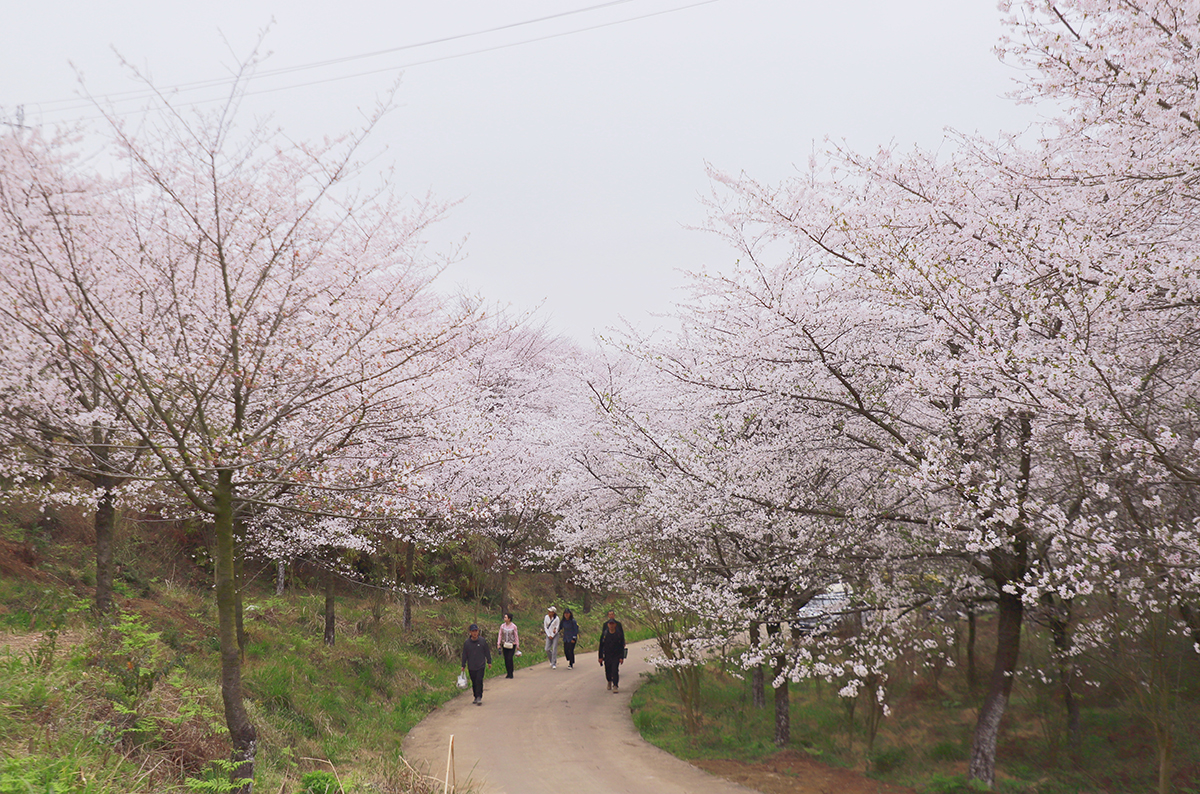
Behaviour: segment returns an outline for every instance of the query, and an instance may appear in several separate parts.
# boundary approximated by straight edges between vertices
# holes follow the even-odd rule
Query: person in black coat
[[[464,642],[461,657],[463,670],[469,673],[473,691],[475,705],[482,705],[485,665],[489,667],[492,661],[489,644],[480,638],[480,627],[476,624],[471,624],[468,630],[469,636]]]
[[[599,646],[599,662],[605,669],[607,688],[615,693],[619,690],[619,669],[624,660],[626,653],[626,646],[623,628],[610,611],[609,617],[602,630]]]
[[[575,648],[579,633],[579,627],[577,622],[573,616],[572,610],[566,608],[560,626],[560,632],[563,642],[563,646],[564,654],[568,662],[569,668],[573,668],[575,660]]]

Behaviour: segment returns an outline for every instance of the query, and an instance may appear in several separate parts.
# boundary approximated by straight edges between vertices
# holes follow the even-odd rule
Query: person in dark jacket
[[[476,624],[470,624],[468,631],[469,636],[464,642],[461,656],[462,662],[462,669],[469,674],[472,685],[475,705],[482,705],[485,665],[489,667],[492,661],[489,644],[480,638],[480,627]]]
[[[599,663],[604,666],[608,689],[615,693],[619,690],[619,666],[623,663],[626,653],[626,646],[623,628],[610,611],[609,617],[602,630],[599,646]]]
[[[562,638],[564,655],[568,662],[569,669],[573,669],[575,658],[575,648],[579,633],[579,628],[578,624],[574,618],[572,610],[566,609],[560,624],[560,633]]]

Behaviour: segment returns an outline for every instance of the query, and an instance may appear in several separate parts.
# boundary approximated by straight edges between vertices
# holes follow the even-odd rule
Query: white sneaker
[[[552,669],[556,669],[557,666],[556,663],[552,663]]]

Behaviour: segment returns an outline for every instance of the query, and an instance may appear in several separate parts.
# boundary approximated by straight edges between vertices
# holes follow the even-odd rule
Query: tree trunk
[[[698,705],[700,704],[701,686],[701,676],[702,668],[698,667],[692,667],[690,681],[692,702]],[[698,720],[696,725],[699,725]]]
[[[583,614],[588,614],[591,610],[591,590],[586,586],[582,588],[582,610]]]
[[[243,699],[241,671],[241,659],[236,636],[236,585],[234,571],[235,554],[233,496],[234,489],[232,471],[222,469],[218,474],[218,486],[214,495],[214,531],[215,537],[214,580],[218,617],[218,630],[221,658],[221,689],[226,723],[233,749],[231,780],[240,784],[236,790],[240,794],[251,794],[256,752],[256,729],[249,719]]]
[[[783,744],[777,744],[782,748],[790,739],[790,699],[789,684],[786,680],[782,683],[784,704],[784,717],[787,723],[783,732]],[[799,624],[792,619],[789,623],[790,631],[790,644],[793,649],[798,647],[802,637]],[[791,614],[796,615],[807,600],[803,601],[797,599],[792,601]],[[777,712],[776,718],[777,726],[779,717]],[[777,710],[779,697],[777,692]],[[775,741],[779,741],[778,734]]]
[[[388,558],[389,566],[390,586],[394,590],[399,588],[399,567],[400,545],[399,539],[394,539],[389,545],[389,551]]]
[[[1067,713],[1067,740],[1070,751],[1077,756],[1082,752],[1082,724],[1079,700],[1074,697],[1074,682],[1078,675],[1077,669],[1072,661],[1067,661],[1061,665],[1060,671],[1062,692]]]
[[[326,573],[324,624],[324,645],[331,646],[335,645],[335,573],[331,570]]]
[[[979,781],[991,789],[995,780],[996,749],[998,740],[999,727],[1010,697],[1019,655],[1021,629],[1023,617],[1023,606],[1020,596],[1007,593],[1001,589],[998,602],[997,645],[994,666],[987,693],[979,715],[973,741],[968,776],[969,780]]]
[[[113,606],[113,545],[116,521],[116,513],[112,491],[107,487],[102,487],[94,516],[96,567],[95,609],[98,615],[105,615],[111,613]]]
[[[699,732],[699,720],[697,715],[698,691],[698,670],[694,667],[670,667],[671,676],[684,711],[684,723],[685,735],[694,736]]]
[[[1194,644],[1200,645],[1200,616],[1189,606],[1185,604],[1180,606],[1180,612],[1191,633]]]
[[[1048,623],[1051,630],[1058,670],[1059,685],[1067,715],[1067,724],[1066,728],[1068,749],[1077,757],[1082,748],[1082,733],[1079,701],[1074,696],[1074,686],[1078,673],[1071,654],[1072,642],[1069,631],[1072,605],[1068,599],[1061,606],[1056,603],[1053,595],[1045,594],[1042,600],[1048,612]]]
[[[867,744],[866,749],[869,758],[873,753],[878,731],[883,719],[884,711],[881,695],[880,677],[874,673],[867,675],[865,682],[866,712],[864,716]]]
[[[762,709],[766,707],[764,672],[763,666],[760,662],[754,666],[752,674],[752,696],[753,706],[758,709]],[[750,642],[752,651],[757,651],[761,644],[760,635],[762,624],[758,621],[752,621],[750,628]]]
[[[277,563],[275,593],[278,597],[283,594],[285,587],[286,564],[284,560],[280,559]]]
[[[773,684],[774,690],[774,744],[778,747],[785,747],[790,741],[790,718],[789,685],[787,679],[783,678],[779,684]],[[778,681],[782,678],[784,670],[784,661],[781,655],[776,657],[773,669],[773,680]],[[776,623],[767,624],[767,633],[770,638],[776,637],[780,631],[780,625]]]
[[[967,658],[967,678],[969,690],[974,693],[978,686],[978,679],[975,654],[977,629],[977,617],[974,603],[967,605],[968,632],[966,652]]]
[[[501,613],[502,615],[510,612],[510,574],[508,570],[503,569],[499,572],[500,584],[500,591]]]
[[[409,540],[406,547],[403,616],[403,628],[406,632],[412,630],[412,590],[414,577],[415,549],[415,541]]]
[[[243,594],[243,584],[244,580],[243,561],[241,550],[241,545],[235,538],[234,567],[234,580],[236,604],[235,612],[236,618],[236,635],[238,648],[243,663],[245,659],[247,640],[244,623]]]
[[[785,679],[774,688],[775,719],[774,724],[774,743],[777,747],[784,748],[790,741],[790,711],[789,682]],[[782,664],[775,668],[776,678],[782,673]]]
[[[1155,733],[1157,749],[1158,773],[1157,790],[1158,794],[1170,794],[1172,786],[1171,781],[1171,775],[1173,752],[1173,735],[1170,727],[1161,723],[1155,723]]]

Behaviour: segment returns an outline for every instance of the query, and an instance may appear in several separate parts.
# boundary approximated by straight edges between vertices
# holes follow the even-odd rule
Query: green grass
[[[179,578],[132,571],[116,596],[124,617],[103,627],[93,622],[74,548],[64,555],[73,567],[57,567],[49,546],[44,567],[59,583],[0,578],[0,632],[23,638],[33,632],[70,632],[71,643],[25,643],[20,651],[0,650],[0,793],[38,791],[126,794],[220,790],[229,749],[219,689],[219,661],[213,607],[205,578],[192,585]],[[247,638],[242,675],[247,708],[259,732],[256,791],[302,792],[303,774],[337,773],[347,794],[421,791],[398,756],[399,741],[430,711],[460,693],[455,683],[466,625],[479,621],[491,640],[500,619],[463,601],[421,602],[414,610],[412,631],[403,630],[401,605],[389,602],[381,614],[372,598],[339,594],[335,646],[323,645],[323,594],[290,589],[281,596],[248,590],[243,608]],[[538,605],[517,616],[527,645],[516,664],[522,668],[541,662],[540,611],[549,598],[541,593],[527,598]],[[578,613],[586,621],[582,653],[593,652],[601,616]],[[505,674],[501,656],[491,668],[491,676]]]
[[[969,792],[965,776],[978,699],[957,676],[943,672],[936,688],[923,676],[891,692],[892,716],[885,718],[872,748],[867,747],[860,702],[853,726],[837,686],[818,680],[790,684],[791,739],[786,748],[827,764],[858,770],[869,777],[926,792]],[[1078,755],[1067,751],[1064,738],[1046,728],[1047,708],[1056,719],[1052,686],[1023,675],[1018,681],[1002,727],[998,755],[996,791],[1012,794],[1082,794],[1086,792],[1138,792],[1155,790],[1154,742],[1145,721],[1120,702],[1105,702],[1099,687],[1090,690],[1096,697],[1083,710],[1084,744]],[[750,679],[722,672],[715,663],[704,672],[701,688],[701,730],[694,736],[685,735],[683,714],[671,681],[665,673],[651,674],[632,698],[633,721],[643,737],[660,748],[686,759],[734,759],[747,762],[765,761],[775,755],[773,693],[768,687],[766,708],[753,707]],[[1200,703],[1184,701],[1176,739],[1174,768],[1176,791],[1200,791]]]
[[[206,634],[190,637],[176,626],[171,645],[163,641],[168,633],[140,620],[127,621],[117,633],[99,631],[78,615],[71,628],[85,640],[46,659],[32,652],[0,654],[0,791],[125,792],[183,792],[185,777],[212,787],[222,775],[204,771],[228,755],[213,647]],[[299,595],[271,599],[272,617],[247,620],[248,643],[243,672],[248,709],[261,734],[255,787],[260,791],[299,790],[299,776],[323,765],[304,758],[321,759],[339,770],[348,791],[410,791],[379,788],[379,779],[402,780],[401,769],[384,774],[403,734],[440,703],[459,694],[454,682],[458,665],[443,653],[433,656],[412,645],[396,621],[387,616],[365,632],[346,630],[332,648],[325,646],[312,610],[317,598]],[[456,614],[448,618],[435,607],[423,635],[444,635],[434,646],[443,650],[461,639]],[[349,597],[341,602],[339,620],[355,626],[365,608]]]

